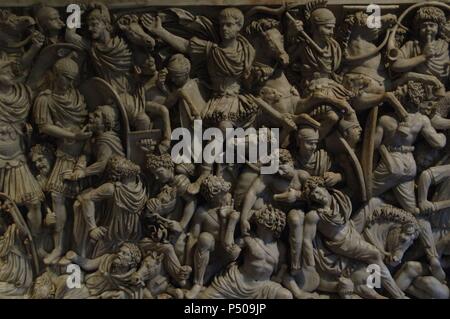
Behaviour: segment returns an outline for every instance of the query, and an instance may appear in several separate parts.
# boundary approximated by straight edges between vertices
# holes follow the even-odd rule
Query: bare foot
[[[197,296],[200,292],[202,288],[202,286],[198,284],[195,284],[190,290],[186,292],[185,297],[187,299],[193,299],[197,297]]]
[[[46,265],[54,264],[57,263],[60,258],[62,254],[62,253],[61,249],[59,249],[55,248],[51,253],[44,258],[44,260],[43,260]]]
[[[301,266],[299,262],[292,262],[291,264],[291,268],[290,272],[292,276],[296,276],[296,275],[300,274],[301,270]]]

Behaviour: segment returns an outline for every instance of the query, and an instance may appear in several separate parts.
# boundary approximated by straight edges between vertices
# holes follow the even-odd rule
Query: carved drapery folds
[[[436,1],[369,6],[335,1],[315,0],[297,4],[251,5],[239,3],[232,7],[159,4],[147,6],[89,3],[68,14],[64,3],[55,8],[44,4],[0,8],[0,298],[376,298],[450,298],[446,274],[450,263],[450,169],[448,141],[450,5]],[[253,158],[256,146],[271,146],[269,156]],[[380,287],[367,284],[373,279],[368,267],[378,270]],[[197,136],[185,146],[180,154],[179,138]],[[246,132],[244,136],[223,135],[232,130]],[[275,170],[268,173],[269,163],[276,163]],[[229,157],[229,146],[239,154]]]

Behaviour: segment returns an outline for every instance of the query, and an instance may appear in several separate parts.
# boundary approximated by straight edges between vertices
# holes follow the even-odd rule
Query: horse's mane
[[[345,17],[344,22],[341,27],[340,30],[340,37],[342,40],[343,50],[347,49],[350,38],[354,27],[365,27],[367,22],[367,16],[365,13],[361,12],[356,12],[358,13],[348,15]]]
[[[417,222],[413,215],[402,209],[393,206],[388,204],[384,204],[384,205],[375,209],[371,216],[368,217],[366,221],[366,227],[370,227],[373,225],[383,221],[388,222],[393,222],[401,224],[412,224],[417,226]]]
[[[280,23],[278,20],[271,18],[260,18],[262,19],[255,20],[250,23],[246,28],[245,31],[246,35],[251,36],[256,35],[271,29],[279,27]]]

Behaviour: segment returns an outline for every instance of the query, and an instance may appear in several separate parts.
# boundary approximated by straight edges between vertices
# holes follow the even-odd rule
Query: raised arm
[[[426,213],[434,210],[434,206],[433,203],[429,202],[428,199],[428,195],[429,189],[432,183],[432,178],[431,171],[428,169],[421,173],[418,184],[418,204],[421,211],[422,212]]]
[[[77,264],[84,270],[89,272],[94,271],[96,271],[99,267],[101,262],[104,257],[102,256],[98,257],[94,259],[91,259],[80,256],[75,253],[71,251],[66,254],[66,258],[67,258],[76,264]]]
[[[166,30],[162,25],[161,20],[159,16],[154,17],[149,14],[144,14],[141,19],[143,25],[149,32],[158,37],[167,43],[171,46],[176,50],[182,53],[188,53],[189,41],[185,39],[175,35]]]
[[[241,231],[243,235],[248,235],[250,230],[250,226],[249,221],[251,217],[251,210],[257,199],[258,195],[262,193],[266,189],[266,185],[261,174],[252,184],[249,189],[246,195],[245,199],[243,203],[241,215]]]
[[[393,63],[391,67],[393,71],[398,72],[406,72],[410,71],[419,65],[426,62],[430,58],[434,56],[436,51],[433,45],[429,44],[425,45],[422,54],[413,57],[409,57],[412,47],[408,46],[412,43],[410,41],[408,45],[408,43],[400,49],[400,55],[397,60]]]
[[[66,30],[65,34],[65,38],[66,42],[76,45],[84,49],[89,49],[91,44],[89,40],[83,38],[83,37],[76,33],[76,28],[71,28],[67,27]]]
[[[399,58],[393,63],[391,67],[393,71],[401,73],[403,72],[407,72],[413,69],[417,66],[427,61],[427,57],[423,54],[412,58]]]

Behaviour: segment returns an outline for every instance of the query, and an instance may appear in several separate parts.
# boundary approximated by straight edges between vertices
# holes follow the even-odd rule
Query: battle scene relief
[[[0,298],[30,299],[356,299],[449,299],[450,263],[450,3],[445,1],[381,1],[377,6],[368,1],[330,0],[254,3],[236,1],[234,6],[184,4],[180,1],[123,1],[37,2],[24,0],[15,5],[0,5]]]

